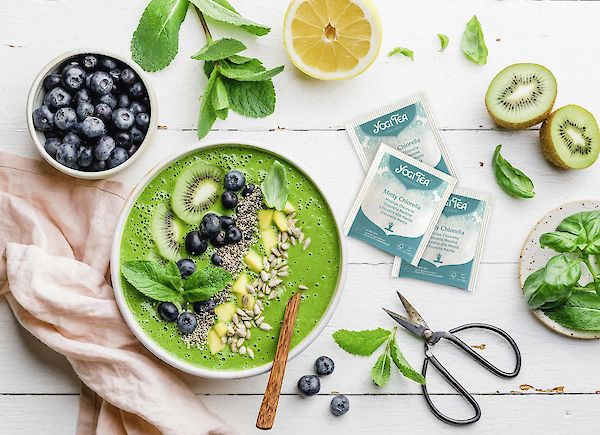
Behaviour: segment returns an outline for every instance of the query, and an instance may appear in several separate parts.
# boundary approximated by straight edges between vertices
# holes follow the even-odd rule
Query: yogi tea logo
[[[376,134],[390,128],[395,127],[408,121],[409,118],[407,113],[394,113],[385,120],[381,118],[377,120],[373,126],[373,134]]]
[[[429,186],[431,180],[425,176],[425,173],[417,170],[410,170],[415,168],[413,167],[409,168],[409,166],[405,164],[399,166],[394,170],[396,174],[400,174],[405,177],[410,179],[421,185],[425,186]]]
[[[463,202],[459,197],[452,195],[448,200],[446,203],[446,207],[461,210],[467,210],[468,204],[467,202]]]

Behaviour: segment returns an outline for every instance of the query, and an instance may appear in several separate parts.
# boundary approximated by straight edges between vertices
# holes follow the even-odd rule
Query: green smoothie
[[[183,169],[200,160],[221,167],[224,171],[237,170],[242,171],[246,177],[246,182],[259,185],[275,160],[279,160],[285,167],[290,188],[289,200],[295,205],[297,224],[311,241],[306,251],[301,243],[289,248],[289,274],[283,279],[286,291],[278,297],[263,301],[265,322],[274,327],[267,332],[255,327],[252,331],[252,338],[245,344],[254,351],[255,359],[232,352],[228,347],[213,356],[207,347],[188,347],[182,338],[175,324],[163,321],[157,314],[158,303],[147,298],[121,277],[121,283],[128,306],[142,328],[151,339],[168,352],[187,363],[215,370],[246,369],[261,366],[273,361],[280,325],[287,302],[301,284],[309,287],[303,293],[292,343],[293,348],[308,335],[324,314],[332,300],[341,272],[341,250],[337,227],[331,211],[317,187],[291,163],[264,151],[242,145],[221,145],[192,153],[173,163],[156,175],[139,196],[126,221],[120,248],[121,261],[157,259],[155,244],[150,229],[151,218],[157,205],[167,203],[178,175]],[[208,252],[193,258],[199,268],[210,265],[210,257],[214,249],[209,247]],[[219,214],[226,213],[218,200],[211,211]],[[259,241],[252,248],[261,254],[265,254]],[[257,275],[246,268],[245,272],[253,279]],[[185,225],[186,232],[196,229],[191,225]]]

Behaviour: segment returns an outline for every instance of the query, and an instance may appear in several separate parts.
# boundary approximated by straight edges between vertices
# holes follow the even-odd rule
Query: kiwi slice
[[[589,167],[597,160],[600,150],[600,133],[598,125],[593,115],[585,109],[576,105],[567,105],[553,112],[542,126],[540,133],[540,139],[545,156],[554,164],[565,169],[581,169]]]
[[[486,107],[491,117],[498,125],[508,129],[524,129],[537,124],[547,118],[551,111],[557,94],[557,84],[554,75],[546,68],[538,64],[520,63],[509,66],[496,75],[489,86],[485,99]]]
[[[199,224],[205,212],[213,206],[218,198],[223,181],[223,172],[219,167],[202,162],[199,162],[183,170],[179,175],[176,181],[174,189],[171,196],[171,206],[176,215],[186,223],[195,225]]]
[[[157,205],[152,218],[151,225],[151,233],[154,239],[158,253],[167,260],[176,261],[181,258],[181,247],[179,242],[183,234],[183,230],[172,211],[163,204]]]

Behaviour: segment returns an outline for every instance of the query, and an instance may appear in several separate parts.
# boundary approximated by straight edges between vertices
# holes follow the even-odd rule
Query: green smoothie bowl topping
[[[324,196],[311,179],[287,159],[253,145],[235,144],[216,144],[198,148],[171,159],[150,174],[133,193],[121,216],[115,238],[111,268],[117,301],[130,327],[143,344],[165,361],[189,373],[211,377],[239,377],[267,371],[274,358],[280,325],[287,301],[297,292],[302,292],[302,301],[292,342],[292,356],[298,353],[316,337],[333,313],[341,292],[343,269],[342,242],[336,221]]]

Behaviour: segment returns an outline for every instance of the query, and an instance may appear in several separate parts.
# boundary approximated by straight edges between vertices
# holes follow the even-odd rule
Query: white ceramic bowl
[[[197,366],[175,357],[152,340],[142,329],[128,307],[121,284],[120,265],[120,248],[123,231],[130,212],[136,200],[153,178],[162,170],[175,161],[189,154],[212,147],[227,145],[241,145],[267,152],[291,163],[313,183],[322,195],[335,221],[340,243],[340,271],[336,288],[330,304],[318,323],[302,341],[292,349],[289,355],[290,360],[297,356],[313,342],[323,330],[333,315],[341,297],[345,279],[347,254],[344,240],[338,221],[333,213],[330,203],[314,181],[299,164],[291,159],[258,144],[244,141],[226,142],[216,142],[200,143],[179,152],[161,162],[148,173],[139,183],[132,192],[124,205],[118,220],[113,240],[110,264],[112,282],[117,303],[126,323],[142,344],[156,356],[170,365],[190,374],[206,378],[223,379],[233,379],[253,376],[267,372],[271,368],[272,363],[244,370],[214,370]]]
[[[26,108],[27,123],[29,131],[39,153],[51,166],[64,173],[77,178],[88,179],[100,179],[109,177],[124,170],[133,164],[148,145],[157,126],[158,115],[156,97],[150,82],[144,75],[144,71],[133,61],[111,52],[104,50],[82,48],[63,53],[52,60],[43,68],[34,80],[29,92]],[[147,134],[137,151],[124,163],[114,168],[97,172],[88,172],[71,169],[60,164],[49,155],[44,148],[45,138],[44,133],[35,129],[33,124],[32,115],[33,111],[42,105],[44,95],[43,80],[49,74],[57,71],[59,67],[66,59],[83,54],[96,54],[114,58],[126,64],[136,72],[145,86],[148,93],[150,108],[150,123]]]

